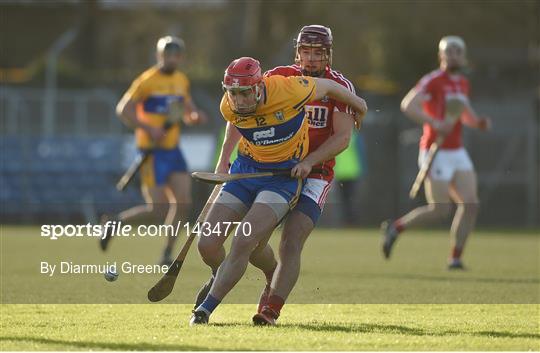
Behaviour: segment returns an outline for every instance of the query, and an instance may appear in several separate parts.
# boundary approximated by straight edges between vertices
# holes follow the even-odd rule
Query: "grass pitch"
[[[536,232],[509,232],[477,231],[470,240],[464,260],[471,270],[455,273],[444,269],[449,246],[448,234],[442,231],[406,232],[397,245],[392,260],[386,263],[381,257],[377,230],[317,230],[306,244],[301,278],[282,314],[279,327],[252,327],[251,322],[257,296],[262,286],[262,277],[253,267],[212,317],[210,326],[192,328],[187,325],[195,292],[209,274],[193,250],[173,292],[164,305],[144,304],[147,291],[158,277],[154,275],[121,275],[117,282],[107,283],[101,275],[67,275],[48,277],[39,273],[39,262],[64,260],[84,263],[128,260],[138,263],[153,263],[158,257],[164,239],[117,240],[106,255],[99,253],[94,239],[62,239],[54,242],[46,239],[38,239],[39,229],[31,227],[2,227],[1,246],[2,252],[1,321],[0,350],[540,350],[539,239]],[[280,239],[274,234],[273,245]]]

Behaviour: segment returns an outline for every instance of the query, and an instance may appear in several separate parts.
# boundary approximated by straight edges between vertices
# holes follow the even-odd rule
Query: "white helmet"
[[[464,51],[466,50],[466,46],[464,41],[461,37],[457,36],[444,36],[440,41],[438,47],[439,47],[439,51],[445,51],[450,45],[454,45],[459,47]]]

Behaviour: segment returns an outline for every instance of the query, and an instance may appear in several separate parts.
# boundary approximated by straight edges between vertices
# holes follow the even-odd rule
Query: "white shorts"
[[[428,176],[434,180],[448,181],[452,180],[453,176],[456,171],[474,171],[474,167],[470,158],[466,150],[462,147],[457,149],[442,149],[438,151],[433,162]],[[421,149],[419,152],[418,161],[419,169],[421,167],[426,156],[429,151]]]
[[[326,201],[331,185],[328,181],[322,179],[308,178],[305,182],[301,194],[309,198],[319,205],[318,206],[322,210]]]

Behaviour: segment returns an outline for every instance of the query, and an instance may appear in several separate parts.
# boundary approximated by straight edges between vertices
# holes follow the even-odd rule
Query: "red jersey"
[[[423,104],[423,108],[425,113],[434,119],[440,120],[444,120],[445,106],[446,98],[449,94],[454,96],[459,95],[469,96],[469,82],[463,75],[451,75],[445,71],[439,69],[431,72],[423,77],[417,85],[417,89],[425,95],[426,99]],[[443,149],[456,149],[462,147],[462,122],[458,120],[450,134],[445,139],[441,147]],[[437,132],[428,124],[423,124],[423,134],[420,140],[420,149],[428,149],[435,140],[437,136]]]
[[[306,115],[309,123],[309,153],[313,152],[328,139],[333,133],[333,112],[336,111],[353,114],[353,110],[348,106],[329,97],[326,97],[319,101],[308,102],[305,106]],[[302,71],[299,65],[292,65],[288,66],[279,66],[264,73],[265,76],[279,75],[284,76],[303,76]],[[326,170],[326,175],[313,173],[309,175],[309,178],[323,179],[329,182],[333,180],[334,174],[335,159],[331,159],[313,167],[314,168]],[[354,85],[339,72],[328,68],[327,68],[323,78],[331,79],[342,85],[355,94]]]

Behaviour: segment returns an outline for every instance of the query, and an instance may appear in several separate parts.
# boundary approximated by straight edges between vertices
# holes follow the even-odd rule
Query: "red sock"
[[[400,233],[405,229],[403,224],[402,223],[400,219],[398,219],[394,222],[394,226],[398,233]]]
[[[461,255],[462,255],[462,251],[463,249],[455,247],[453,247],[452,252],[452,258],[455,259],[460,259]]]
[[[265,274],[267,284],[269,285],[271,284],[274,273],[277,267],[277,264],[275,265],[271,271],[265,272],[264,271],[264,276]]]
[[[268,300],[268,302],[267,306],[274,311],[279,315],[281,310],[284,305],[285,302],[284,299],[279,296],[275,295],[271,295]]]

